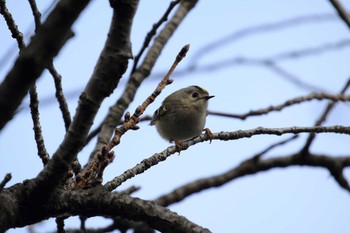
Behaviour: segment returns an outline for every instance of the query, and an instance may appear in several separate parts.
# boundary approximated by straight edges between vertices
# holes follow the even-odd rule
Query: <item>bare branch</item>
[[[231,170],[222,174],[213,177],[205,178],[186,184],[178,188],[167,194],[161,196],[154,200],[154,202],[160,205],[165,207],[170,205],[181,201],[187,197],[197,192],[203,191],[205,189],[212,187],[216,187],[223,184],[233,180],[230,175],[232,168]],[[283,145],[297,138],[299,135],[295,135],[287,139],[273,144],[262,151],[258,153],[251,157],[248,161],[253,161],[258,162],[263,155],[275,148]],[[233,169],[238,170],[239,166]]]
[[[148,32],[146,36],[142,47],[138,54],[135,56],[134,61],[133,67],[131,73],[133,73],[136,69],[140,58],[151,41],[151,40],[156,34],[157,30],[162,24],[164,22],[168,20],[168,17],[172,10],[181,0],[175,0],[171,2],[170,3],[168,8],[166,11],[163,16],[159,19],[157,23],[153,24],[152,29]]]
[[[67,131],[71,122],[71,118],[66,100],[63,93],[62,84],[61,82],[62,78],[60,74],[57,71],[53,64],[53,61],[51,61],[47,68],[54,79],[56,91],[55,95],[58,101],[60,109],[62,113],[63,118],[65,125],[66,131]],[[37,7],[35,0],[29,0],[29,1],[34,18],[35,22],[35,31],[37,32],[41,25],[41,14],[38,8]]]
[[[49,63],[48,69],[54,80],[56,92],[55,93],[56,98],[59,104],[59,107],[61,111],[65,126],[66,131],[68,131],[68,129],[71,123],[71,117],[66,99],[63,93],[62,82],[62,78],[60,74],[57,71],[53,64],[53,62],[52,61],[50,65]]]
[[[98,127],[95,128],[97,129],[92,130],[87,137],[86,141],[86,145],[96,136],[98,135],[101,130],[102,126],[102,122]],[[140,117],[139,122],[148,121],[149,121],[153,118],[150,116],[142,116],[144,117]],[[121,121],[117,124],[120,125],[121,125],[125,122]]]
[[[207,55],[211,52],[216,50],[229,44],[244,38],[261,33],[265,33],[273,31],[282,30],[286,28],[291,28],[292,26],[296,26],[310,22],[311,23],[315,22],[320,23],[318,22],[324,21],[335,20],[336,18],[334,14],[317,14],[313,15],[300,16],[291,18],[276,22],[268,23],[260,24],[262,25],[253,26],[237,30],[228,35],[224,37],[209,43],[201,48],[196,52],[194,54],[191,58],[191,61],[194,63],[190,66],[193,68],[201,57]]]
[[[28,199],[28,202],[17,203],[7,210],[6,214],[2,214],[2,220],[12,219],[8,221],[2,221],[0,225],[0,232],[13,227],[19,227],[35,223],[41,220],[64,215],[73,216],[82,216],[90,217],[95,216],[118,217],[122,217],[129,220],[144,222],[153,228],[163,232],[195,233],[198,232],[207,233],[210,231],[192,222],[184,217],[173,212],[168,209],[158,205],[151,201],[145,201],[138,198],[134,198],[124,194],[118,193],[111,193],[101,187],[97,187],[89,190],[70,191],[59,189],[52,195],[49,201],[50,204],[45,205],[41,202],[37,205],[32,205]],[[26,211],[21,212],[24,207]],[[19,188],[18,186],[12,189]],[[12,190],[13,193],[17,190]],[[37,210],[40,206],[40,211]]]
[[[338,14],[340,17],[342,19],[349,29],[350,29],[350,17],[346,11],[342,6],[340,2],[337,0],[330,0],[331,3],[338,13]]]
[[[315,126],[319,126],[322,125],[323,122],[325,122],[328,115],[331,111],[337,102],[330,102],[327,106],[323,113],[317,121],[316,120]],[[302,149],[303,154],[308,154],[305,152],[308,152],[311,145],[313,141],[316,136],[314,133],[310,133],[308,137],[304,146]],[[344,95],[346,91],[350,85],[350,80],[349,78],[347,82],[345,85],[342,90],[341,89],[340,95]]]
[[[339,157],[319,155],[302,156],[299,153],[288,156],[283,156],[262,160],[256,159],[256,155],[244,161],[239,165],[219,175],[201,179],[191,182],[176,189],[171,192],[156,199],[155,202],[160,205],[165,206],[181,201],[192,194],[200,192],[207,189],[221,186],[226,184],[241,177],[254,174],[276,168],[282,168],[292,166],[301,166],[320,167],[328,169],[340,186],[350,192],[350,188],[342,173],[343,168],[350,166],[350,157]],[[341,166],[335,168],[336,164],[341,164]]]
[[[30,89],[30,103],[31,115],[33,123],[34,134],[38,152],[38,154],[41,159],[43,163],[43,165],[46,165],[50,158],[45,146],[44,137],[43,139],[42,133],[39,115],[39,107],[38,109],[39,103],[36,89],[36,85],[32,85],[34,86]]]
[[[315,100],[325,100],[323,99],[330,100],[335,102],[342,101],[350,101],[350,96],[345,96],[342,94],[338,95],[334,95],[323,93],[312,93],[310,94],[305,96],[297,97],[293,99],[285,101],[283,104],[272,106],[258,110],[252,110],[244,114],[235,114],[227,113],[212,111],[208,111],[209,114],[212,115],[227,117],[238,118],[242,120],[244,120],[248,117],[253,116],[258,116],[262,115],[267,114],[274,111],[280,111],[287,107],[304,102]]]
[[[8,10],[6,6],[6,0],[0,0],[0,12],[3,16],[12,35],[12,37],[16,39],[19,49],[21,50],[26,47],[25,46],[23,38],[23,34],[18,30],[18,27],[13,18],[11,14]]]
[[[237,140],[243,138],[249,138],[256,135],[275,135],[279,136],[290,133],[295,134],[312,132],[317,133],[329,133],[350,134],[350,127],[338,126],[331,126],[327,127],[318,126],[314,127],[297,127],[275,128],[267,128],[259,127],[254,129],[248,130],[241,130],[230,132],[225,132],[215,133],[209,138],[205,133],[193,139],[183,142],[181,148],[174,146],[170,146],[165,150],[150,157],[145,159],[135,166],[127,170],[122,174],[116,177],[112,180],[106,183],[105,187],[110,191],[114,190],[124,182],[129,179],[144,172],[153,166],[167,159],[171,155],[186,149],[194,145],[205,141],[218,140],[228,141],[229,140]]]
[[[11,180],[12,176],[10,173],[7,173],[4,178],[0,184],[0,194],[1,192],[7,183]]]
[[[39,30],[38,29],[41,25],[41,14],[38,8],[37,7],[36,1],[34,0],[28,0],[29,3],[34,17],[35,27],[35,31]]]
[[[350,39],[345,39],[332,43],[327,43],[319,46],[297,50],[289,51],[274,55],[269,57],[261,58],[253,58],[241,56],[237,56],[209,63],[202,65],[190,65],[182,69],[179,69],[174,76],[175,77],[189,75],[193,73],[201,73],[212,72],[223,69],[246,65],[253,66],[260,66],[265,67],[279,75],[283,78],[295,85],[299,87],[303,88],[307,90],[319,91],[324,92],[321,88],[307,83],[300,78],[288,71],[287,71],[278,65],[278,62],[293,59],[300,59],[307,56],[313,56],[322,53],[330,51],[342,49],[345,47],[350,46]],[[154,73],[152,77],[155,78],[161,77],[164,72]]]

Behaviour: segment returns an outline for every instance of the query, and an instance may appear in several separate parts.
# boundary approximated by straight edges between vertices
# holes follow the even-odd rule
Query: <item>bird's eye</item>
[[[193,99],[194,98],[198,97],[199,94],[196,92],[195,91],[192,95]]]

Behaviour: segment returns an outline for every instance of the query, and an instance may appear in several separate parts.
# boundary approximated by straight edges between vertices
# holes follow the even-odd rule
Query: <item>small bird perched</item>
[[[155,125],[159,134],[165,139],[171,142],[174,140],[177,146],[181,144],[180,141],[188,140],[201,134],[204,129],[207,114],[208,100],[215,96],[210,96],[206,90],[198,86],[188,86],[190,87],[183,88],[174,92],[165,98],[161,106],[157,109],[153,115],[150,125]]]

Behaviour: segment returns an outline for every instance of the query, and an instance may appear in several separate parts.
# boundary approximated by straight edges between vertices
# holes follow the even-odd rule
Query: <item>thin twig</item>
[[[34,84],[30,90],[30,106],[32,119],[34,127],[33,126],[34,130],[35,139],[37,146],[38,154],[42,161],[44,166],[49,160],[49,155],[46,149],[43,136],[42,137],[42,133],[39,114],[39,103],[38,96],[36,88],[36,84]],[[29,3],[34,17],[35,25],[35,31],[37,31],[41,24],[41,15],[37,7],[35,0],[29,0]]]
[[[34,135],[37,147],[39,157],[40,157],[43,163],[43,165],[46,165],[49,160],[49,155],[46,149],[44,139],[42,135],[42,133],[39,114],[39,103],[36,89],[36,85],[32,85],[34,86],[30,89],[30,100],[31,118],[32,116]]]
[[[86,145],[96,136],[97,136],[100,131],[102,127],[102,123],[90,132],[86,139]],[[152,117],[150,116],[143,116],[142,118],[141,116],[139,122],[148,121],[152,119]],[[117,124],[120,125],[121,125],[125,122],[121,121]]]
[[[12,37],[16,39],[19,49],[21,50],[26,47],[23,39],[23,34],[18,30],[18,26],[15,22],[11,14],[8,10],[6,6],[6,1],[4,0],[0,0],[0,12],[3,16],[12,35]]]
[[[235,114],[220,112],[212,111],[208,111],[209,114],[212,115],[227,117],[237,118],[243,120],[251,116],[258,116],[262,115],[267,114],[274,111],[280,111],[287,107],[304,102],[315,100],[325,100],[323,99],[334,101],[334,102],[341,101],[350,101],[350,95],[345,96],[341,94],[339,95],[334,95],[323,93],[311,93],[311,94],[304,96],[294,98],[286,101],[282,104],[274,106],[269,106],[269,107],[258,110],[252,110],[244,114]]]
[[[331,3],[336,10],[341,19],[342,19],[349,29],[350,29],[350,17],[346,11],[339,2],[338,0],[330,0]]]
[[[0,192],[1,192],[7,183],[11,180],[12,176],[10,173],[7,173],[4,178],[0,184]]]
[[[240,56],[237,56],[214,61],[203,65],[196,65],[194,66],[190,65],[182,69],[180,69],[175,73],[173,77],[177,77],[181,76],[190,75],[194,73],[203,73],[212,72],[223,69],[230,68],[237,66],[255,66],[264,67],[274,72],[280,76],[298,87],[308,90],[323,92],[322,88],[309,84],[299,77],[282,67],[277,64],[281,61],[284,61],[294,59],[300,59],[309,56],[314,56],[321,53],[337,50],[344,49],[344,47],[350,46],[350,39],[343,39],[334,43],[328,43],[318,46],[285,52],[274,55],[268,57],[260,58],[256,58]],[[160,71],[162,72],[153,73],[152,77],[157,78],[161,77],[164,71]]]
[[[54,80],[56,92],[55,94],[57,101],[58,101],[60,110],[61,110],[65,126],[66,131],[67,131],[71,122],[71,118],[68,107],[65,97],[63,93],[62,82],[62,78],[60,74],[57,71],[53,64],[52,60],[47,67],[50,73]],[[35,0],[28,0],[30,4],[32,12],[34,17],[35,23],[35,33],[40,28],[41,24],[41,14],[36,4]]]
[[[44,165],[48,162],[49,158],[48,152],[46,150],[44,140],[42,134],[39,115],[39,111],[38,107],[39,103],[35,83],[30,90],[30,106],[32,119],[34,127],[33,126],[34,131],[35,139],[38,151],[38,154],[42,161]],[[1,11],[13,36],[16,40],[20,51],[25,48],[25,44],[23,38],[23,34],[19,31],[17,26],[12,16],[8,11],[5,4],[5,1],[1,1]],[[33,13],[35,15],[34,11],[37,11],[36,5],[34,0],[30,0],[30,5],[34,8]]]
[[[316,120],[315,126],[319,126],[326,121],[326,119],[328,115],[331,111],[337,102],[336,102],[333,101],[328,104],[323,113],[317,121]],[[310,147],[313,141],[316,136],[314,133],[310,133],[308,137],[304,146],[301,151],[302,151],[304,155],[308,154]],[[349,78],[347,82],[345,85],[342,90],[341,89],[340,95],[344,95],[346,91],[350,85],[350,80]]]
[[[156,33],[158,28],[162,25],[162,23],[167,21],[168,17],[172,10],[181,0],[175,0],[171,2],[170,3],[168,8],[166,11],[163,16],[159,19],[157,23],[153,24],[152,29],[148,32],[146,36],[142,47],[136,57],[135,55],[133,67],[131,73],[133,73],[136,69],[140,58],[145,50],[148,46],[151,41],[151,40]]]
[[[256,34],[263,33],[280,30],[294,26],[311,22],[311,23],[316,22],[318,23],[322,21],[334,20],[337,17],[333,14],[318,14],[314,15],[299,16],[279,21],[270,23],[264,23],[259,25],[248,27],[243,28],[235,31],[226,36],[214,41],[209,43],[193,53],[191,60],[192,64],[189,66],[195,67],[197,62],[202,57],[209,54],[213,51],[217,50],[221,47],[227,46],[228,43],[232,43],[234,42]]]
[[[65,126],[66,131],[68,131],[68,129],[71,123],[71,118],[67,102],[65,97],[63,93],[62,82],[62,78],[60,74],[57,71],[53,64],[53,62],[52,61],[50,65],[49,63],[48,69],[54,80],[56,92],[55,93],[56,98],[59,104],[59,107],[61,111]]]
[[[34,17],[35,25],[35,32],[37,32],[37,31],[41,25],[41,14],[38,8],[35,0],[28,0]]]

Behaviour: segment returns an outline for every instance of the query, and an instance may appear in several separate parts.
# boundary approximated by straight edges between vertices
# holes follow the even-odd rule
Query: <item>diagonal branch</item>
[[[328,115],[331,111],[337,102],[333,102],[335,101],[329,103],[323,113],[317,121],[316,120],[315,126],[319,126],[322,125],[323,122],[325,122]],[[302,149],[303,154],[309,154],[305,152],[309,152],[309,149],[313,141],[316,136],[314,133],[310,133],[308,137],[304,146]],[[350,80],[349,78],[347,82],[345,85],[342,90],[341,89],[340,95],[344,95],[347,89],[349,88],[350,84]]]
[[[0,194],[1,192],[7,183],[11,180],[12,176],[10,173],[7,173],[2,181],[1,180],[0,187]]]
[[[133,73],[136,70],[139,60],[147,47],[148,47],[150,42],[154,35],[156,35],[157,29],[161,26],[163,22],[167,21],[168,17],[172,10],[181,0],[175,0],[171,2],[170,3],[168,8],[166,11],[163,16],[159,19],[157,23],[153,24],[152,29],[148,32],[146,36],[143,44],[141,49],[137,55],[135,56],[134,61],[133,67],[131,72]]]
[[[350,29],[350,17],[346,11],[342,6],[340,2],[337,0],[330,0],[331,3],[338,13],[338,14],[340,17],[342,19],[349,29]]]

